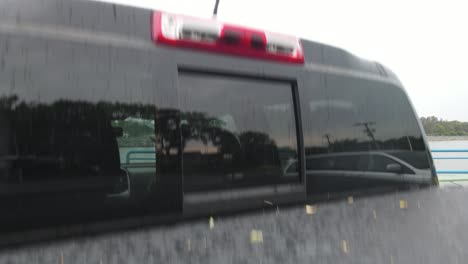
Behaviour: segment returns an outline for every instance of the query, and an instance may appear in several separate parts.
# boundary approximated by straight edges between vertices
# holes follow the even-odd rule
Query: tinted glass
[[[179,77],[180,97],[182,111],[181,118],[183,142],[183,163],[184,185],[186,190],[196,190],[247,186],[299,181],[298,173],[287,173],[288,167],[297,160],[297,143],[292,84],[287,82],[280,82],[212,75],[197,74],[182,72]]]
[[[9,208],[9,212],[17,212],[19,216],[36,215],[38,222],[43,216],[47,222],[50,217],[64,216],[65,212],[74,220],[87,218],[90,214],[101,215],[105,212],[125,215],[149,202],[156,207],[158,201],[153,201],[160,190],[161,178],[158,183],[156,165],[156,126],[163,123],[156,121],[156,108],[151,105],[135,105],[104,103],[95,104],[70,101],[60,101],[50,104],[27,104],[16,99],[3,97],[0,105],[1,127],[0,178],[2,205]]]
[[[343,192],[373,188],[388,187],[403,184],[403,178],[416,174],[430,176],[430,165],[421,131],[415,114],[406,95],[402,89],[393,85],[369,80],[328,75],[322,77],[323,83],[318,76],[310,79],[310,87],[302,101],[305,124],[304,138],[306,157],[307,186],[309,194]]]
[[[358,170],[385,171],[384,166],[377,166],[377,163],[386,164],[390,156],[394,162],[420,169],[429,169],[429,163],[423,138],[415,115],[407,97],[401,88],[392,85],[377,82],[340,77],[328,76],[326,86],[326,99],[309,101],[308,109],[313,126],[321,127],[315,131],[322,132],[320,143],[314,147],[310,146],[306,149],[309,157],[314,153],[332,155],[334,160],[345,157],[350,160],[359,160],[362,155],[369,151],[373,152],[372,156],[365,159],[370,163],[365,166],[344,166],[351,170]],[[351,153],[345,156],[336,155],[332,153]]]
[[[181,212],[182,200],[179,147],[181,134],[178,129],[179,111],[165,108],[156,103],[155,91],[162,91],[152,80],[152,69],[143,60],[147,54],[121,49],[37,39],[33,42],[11,37],[11,45],[4,57],[5,65],[0,71],[0,210],[2,214],[0,228],[6,231],[39,226],[81,222],[141,215]],[[170,101],[171,93],[165,92],[166,100]]]

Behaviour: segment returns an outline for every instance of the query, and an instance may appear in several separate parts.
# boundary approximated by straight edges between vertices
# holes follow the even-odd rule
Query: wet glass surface
[[[157,64],[142,63],[147,54],[140,50],[118,48],[41,38],[2,35],[0,39],[2,66],[0,70],[0,209],[3,213],[0,230],[7,232],[38,227],[147,215],[182,214],[181,158],[177,151],[179,144],[178,136],[179,111],[170,107],[173,95],[165,90],[170,85],[155,85],[152,74]],[[156,96],[157,92],[165,93],[163,101]]]
[[[406,95],[401,89],[389,84],[357,79],[333,76],[329,75],[326,79],[324,90],[317,89],[304,107],[313,133],[305,136],[306,168],[308,175],[308,184],[314,193],[334,192],[346,190],[363,189],[396,184],[405,177],[410,180],[413,174],[430,176],[430,165],[422,135],[412,108]],[[369,174],[369,172],[378,172],[381,174]]]
[[[286,173],[288,166],[297,160],[297,141],[292,88],[292,84],[287,82],[279,82],[214,75],[188,73],[182,72],[179,77],[180,97],[182,111],[181,118],[181,129],[182,133],[184,190],[191,191],[274,184],[282,182],[299,182],[299,173]]]
[[[157,143],[162,141],[166,135],[160,131],[176,131],[176,127],[171,127],[172,116],[163,115],[164,110],[158,111],[151,105],[142,105],[99,102],[95,104],[85,102],[61,100],[50,104],[26,103],[13,96],[0,98],[0,141],[2,146],[0,156],[1,166],[0,193],[2,197],[1,206],[7,214],[2,220],[15,222],[33,217],[38,224],[45,223],[73,222],[88,219],[137,214],[148,212],[158,213],[165,200],[161,198],[177,191],[173,183],[171,191],[163,186],[171,183],[172,179],[168,180],[160,176],[175,170],[180,163],[178,158],[169,152],[157,152]],[[33,227],[36,223],[27,223]],[[173,209],[170,204],[165,204]]]

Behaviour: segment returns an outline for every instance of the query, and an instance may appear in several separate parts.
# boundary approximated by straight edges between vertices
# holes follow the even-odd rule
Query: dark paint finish
[[[131,38],[146,40],[150,38],[150,32],[148,25],[151,14],[151,10],[95,1],[79,0],[48,0],[30,1],[0,0],[0,17],[3,22],[18,22],[25,23],[37,26],[42,25],[66,27],[82,30],[91,30],[95,32],[105,32],[105,33],[125,36]]]
[[[209,198],[210,204],[223,200],[226,204],[249,200],[253,205],[271,199],[280,204],[287,193],[279,191],[282,187],[303,186],[301,202],[307,195],[316,196],[399,185],[403,182],[428,184],[435,175],[431,175],[432,164],[417,118],[406,95],[393,76],[376,64],[361,60],[338,49],[311,42],[303,41],[307,62],[322,67],[338,67],[372,75],[374,81],[350,74],[328,73],[322,69],[199,52],[154,46],[150,38],[150,11],[95,2],[50,0],[38,2],[34,11],[19,2],[2,0],[0,10],[13,10],[16,16],[1,14],[2,21],[12,22],[18,20],[23,23],[43,27],[32,33],[19,27],[12,33],[0,27],[0,206],[5,215],[2,219],[2,230],[9,231],[34,227],[151,215],[182,214],[188,209],[184,204],[191,193],[214,193]],[[250,196],[232,192],[245,190],[255,194]],[[112,38],[97,39],[102,33],[112,34]],[[259,188],[272,188],[262,194]],[[64,34],[49,34],[47,30]],[[54,29],[50,24],[62,26]]]
[[[421,191],[395,193],[370,197],[354,198],[354,203],[350,204],[345,200],[319,204],[314,215],[306,215],[303,204],[292,208],[280,207],[279,212],[273,211],[257,212],[229,217],[215,217],[213,230],[208,229],[208,218],[182,223],[168,227],[152,227],[87,237],[80,237],[3,251],[0,255],[0,263],[28,263],[32,260],[38,263],[59,263],[63,255],[63,263],[72,264],[95,263],[137,264],[144,263],[198,263],[208,264],[231,263],[335,263],[339,264],[414,263],[434,264],[449,263],[463,263],[468,257],[468,253],[463,245],[468,244],[468,233],[463,231],[463,227],[468,225],[468,213],[466,209],[466,202],[468,195],[466,188],[457,187],[448,189],[428,189]],[[261,230],[263,235],[263,243],[249,243],[251,230]],[[408,202],[408,209],[400,209],[399,204],[400,199]],[[348,252],[343,252],[343,239],[348,242]]]

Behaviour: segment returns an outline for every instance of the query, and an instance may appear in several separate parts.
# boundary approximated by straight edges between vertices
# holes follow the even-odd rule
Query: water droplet
[[[212,229],[214,228],[214,221],[213,217],[210,217],[209,222],[209,228]]]
[[[346,240],[342,240],[342,244],[343,252],[347,254],[349,253],[349,242]]]
[[[317,209],[317,207],[312,205],[306,205],[305,207],[306,211],[306,215],[307,214],[311,215],[316,213]]]
[[[250,236],[251,243],[263,243],[263,234],[261,230],[255,230],[255,229],[251,231]]]
[[[408,202],[405,200],[400,200],[400,209],[407,209],[408,207]]]

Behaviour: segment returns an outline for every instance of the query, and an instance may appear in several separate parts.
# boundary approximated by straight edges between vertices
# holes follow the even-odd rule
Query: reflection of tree
[[[123,120],[130,116],[135,117],[139,117],[143,119],[154,119],[155,107],[152,105],[134,104],[120,103],[100,102],[96,104],[82,101],[63,100],[59,100],[51,104],[29,103],[23,101],[19,103],[17,95],[5,97],[0,97],[0,108],[3,110],[15,110],[19,109],[26,110],[34,110],[41,109],[53,111],[57,113],[71,114],[76,113],[76,114],[85,113],[91,111],[95,111],[108,114],[109,119],[116,120]]]
[[[178,131],[179,123],[179,111],[174,109],[161,109],[157,111],[156,122],[157,131],[158,137],[157,142],[160,146],[166,156],[170,156],[170,149],[177,149],[178,155],[180,151],[179,146],[181,139],[180,135]]]
[[[143,120],[144,119],[154,123],[155,107],[151,105],[118,103],[103,102],[93,103],[81,101],[63,100],[59,100],[50,104],[40,103],[30,103],[23,101],[19,101],[17,96],[0,97],[0,110],[9,112],[9,118],[15,126],[16,134],[27,141],[32,137],[28,134],[34,133],[35,138],[42,138],[44,142],[31,142],[31,144],[44,145],[44,149],[47,149],[47,144],[53,144],[61,142],[65,145],[72,144],[71,138],[75,140],[100,141],[104,140],[109,141],[115,140],[115,136],[112,132],[112,125],[120,124],[128,129],[135,135],[151,135],[154,128],[135,125],[127,122],[120,122],[130,117]],[[52,142],[47,143],[47,139]]]
[[[240,135],[240,140],[242,147],[242,155],[245,162],[247,166],[250,165],[268,164],[272,164],[279,165],[279,155],[277,147],[275,141],[270,138],[267,134],[260,132],[251,131],[247,131]]]
[[[59,100],[50,104],[19,101],[16,96],[0,98],[0,109],[7,114],[4,122],[10,123],[10,130],[13,137],[10,141],[11,154],[16,154],[15,165],[22,170],[21,177],[33,179],[59,177],[66,171],[68,176],[72,177],[86,175],[120,175],[120,162],[119,151],[115,133],[111,125],[113,112],[122,113],[126,111],[141,112],[145,109],[140,105],[128,105],[105,103],[99,103],[95,104],[81,101]]]
[[[222,134],[226,132],[222,127],[224,126],[224,122],[217,118],[213,117],[209,117],[206,113],[198,112],[184,112],[181,114],[182,142],[182,147],[184,150],[187,140],[198,140],[202,142],[206,145],[209,142],[213,142],[214,145],[221,145]]]
[[[4,96],[0,97],[0,110],[7,110],[12,109],[12,108],[18,101],[18,97],[17,95],[14,95],[10,96]]]
[[[223,128],[225,126],[225,122],[215,117],[210,117],[207,113],[195,112],[185,112],[181,114],[181,128],[182,138],[181,147],[185,150],[186,143],[191,140],[200,142],[204,145],[211,145],[217,149],[217,153],[223,155],[228,154],[229,159],[236,163],[242,163],[235,166],[240,166],[254,167],[262,164],[279,164],[279,158],[278,149],[275,142],[265,133],[253,131],[247,131],[243,132],[238,135]]]
[[[235,152],[236,149],[240,149],[239,142],[236,135],[224,129],[224,121],[217,118],[208,116],[207,113],[197,112],[181,112],[177,110],[169,109],[158,110],[158,115],[159,131],[161,139],[161,144],[167,156],[171,149],[177,149],[177,153],[180,153],[180,150],[185,150],[187,142],[192,141],[198,141],[206,145],[210,143],[214,146],[219,148],[221,152]]]
[[[372,141],[370,140],[360,141],[357,139],[345,139],[339,140],[332,142],[327,146],[306,147],[306,155],[322,154],[331,152],[335,153],[338,152],[366,151],[383,150],[407,150],[422,151],[427,150],[423,140],[422,136],[418,137],[410,136],[403,136],[399,138],[393,138],[386,140],[378,140]],[[407,143],[411,140],[411,145]]]
[[[119,103],[100,102],[95,106],[100,109],[101,109],[105,112],[111,114],[111,120],[123,120],[129,117],[135,117],[143,119],[153,120],[155,115],[156,108],[152,105]]]

